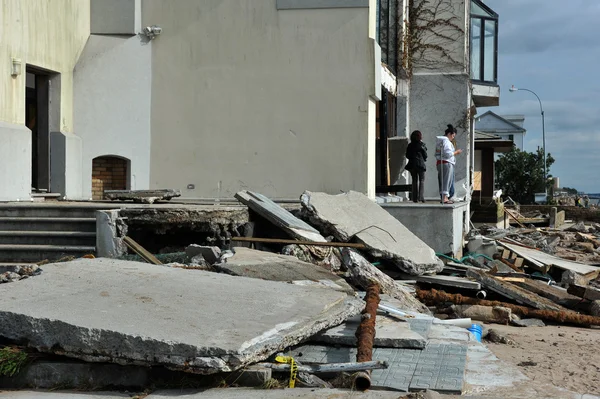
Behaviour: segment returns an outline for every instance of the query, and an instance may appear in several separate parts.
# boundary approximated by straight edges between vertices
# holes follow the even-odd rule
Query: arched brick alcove
[[[101,200],[104,198],[103,194],[105,190],[124,190],[128,189],[129,163],[129,159],[113,156],[101,156],[93,159],[92,164],[92,198],[95,200]]]

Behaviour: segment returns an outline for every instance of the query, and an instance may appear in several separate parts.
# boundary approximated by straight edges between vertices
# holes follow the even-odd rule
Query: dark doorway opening
[[[50,87],[51,73],[28,66],[26,74],[26,103],[25,116],[26,126],[32,131],[32,192],[50,192],[50,186]]]

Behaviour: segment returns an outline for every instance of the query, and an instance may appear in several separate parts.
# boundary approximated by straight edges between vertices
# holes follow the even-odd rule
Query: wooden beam
[[[163,265],[158,259],[130,237],[127,236],[122,239],[125,245],[147,262],[152,264],[159,265]]]
[[[277,239],[269,238],[247,237],[232,237],[230,241],[245,242],[265,243],[278,244],[291,244],[313,246],[336,247],[343,247],[359,249],[364,249],[368,248],[363,244],[359,243],[326,242],[303,241],[301,240]]]

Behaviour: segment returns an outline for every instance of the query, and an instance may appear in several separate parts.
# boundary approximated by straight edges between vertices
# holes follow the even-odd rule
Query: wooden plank
[[[478,281],[484,286],[490,290],[517,302],[541,310],[556,310],[563,311],[567,309],[549,300],[529,291],[508,282],[502,281],[481,271],[469,270],[466,275]]]
[[[516,254],[513,252],[512,251],[508,259],[512,261],[515,260],[516,260],[517,256],[518,258],[517,254]]]
[[[524,282],[525,280],[525,278],[511,277],[497,277],[495,278],[501,281],[512,282]]]
[[[521,268],[523,266],[524,260],[523,258],[519,257],[518,256],[515,260],[514,265],[515,266],[518,268]]]
[[[570,285],[567,291],[568,293],[584,299],[590,300],[591,301],[600,300],[600,290],[593,287],[586,287],[575,285]]]
[[[550,285],[544,282],[530,279],[526,279],[525,281],[517,283],[518,286],[550,300],[557,304],[565,307],[569,309],[574,309],[581,303],[581,299],[576,296],[569,294],[566,289]]]
[[[364,244],[358,243],[325,242],[306,241],[300,240],[278,239],[267,238],[249,237],[232,237],[230,241],[245,242],[270,243],[275,244],[288,244],[307,245],[311,246],[334,247],[343,247],[359,249],[365,249],[367,248]]]
[[[127,236],[122,239],[125,245],[147,262],[156,265],[163,265],[158,259],[130,237]]]
[[[244,190],[237,193],[234,197],[270,222],[282,229],[287,233],[294,238],[302,240],[318,242],[327,242],[325,238],[314,228],[305,222],[291,214],[291,213],[263,195],[249,191]]]
[[[507,249],[504,249],[502,253],[502,258],[505,259],[509,259],[510,255],[511,255],[511,251]]]
[[[498,245],[515,253],[520,257],[524,258],[532,267],[539,271],[545,273],[549,270],[549,266],[527,255],[530,253],[526,252],[529,248],[521,247],[507,243],[501,240],[497,241]]]
[[[509,215],[512,219],[516,221],[517,224],[521,227],[525,228],[525,227],[513,213],[509,209],[505,208],[505,213]]]

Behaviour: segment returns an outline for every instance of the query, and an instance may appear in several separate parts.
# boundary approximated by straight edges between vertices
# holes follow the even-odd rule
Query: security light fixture
[[[162,32],[162,28],[156,25],[152,25],[152,26],[145,27],[142,32],[148,39],[152,40],[157,36],[159,36]]]
[[[20,59],[12,58],[11,67],[11,76],[15,77],[22,74],[22,64]]]

